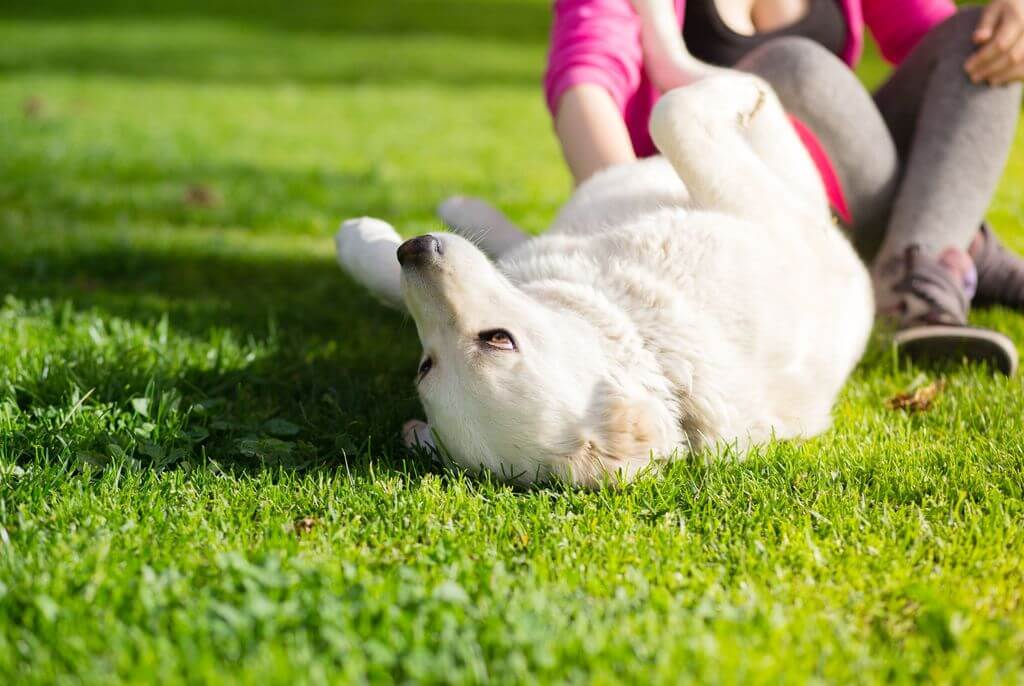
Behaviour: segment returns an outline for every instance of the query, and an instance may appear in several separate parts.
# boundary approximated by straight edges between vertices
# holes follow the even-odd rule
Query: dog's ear
[[[584,481],[606,478],[627,481],[656,458],[679,442],[679,430],[672,412],[648,393],[640,391],[609,390],[604,386],[605,392],[595,399],[583,436],[571,460],[575,474]]]
[[[660,420],[657,405],[648,398],[643,396],[633,397],[613,396],[604,404],[597,428],[598,447],[610,459],[627,459],[649,454],[653,450],[663,446],[666,438],[666,428]]]

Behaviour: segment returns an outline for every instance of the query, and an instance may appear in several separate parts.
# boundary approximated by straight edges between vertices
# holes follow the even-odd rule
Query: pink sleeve
[[[629,0],[555,0],[554,14],[547,72],[545,76],[545,91],[548,107],[554,117],[561,95],[570,87],[584,83],[600,85],[608,91],[621,110],[625,110],[627,99],[637,90],[643,75],[643,56],[640,38],[640,21]]]
[[[952,0],[863,0],[863,11],[865,22],[878,43],[884,57],[892,63],[899,64],[915,47],[920,39],[934,27],[956,12],[956,7]]]

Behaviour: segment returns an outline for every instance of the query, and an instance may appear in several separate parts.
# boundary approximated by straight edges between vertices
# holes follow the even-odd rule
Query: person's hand
[[[965,63],[965,70],[974,83],[987,83],[997,87],[1012,82],[1024,81],[1024,0],[992,0],[984,9],[980,20],[973,34],[974,43],[979,47]]]

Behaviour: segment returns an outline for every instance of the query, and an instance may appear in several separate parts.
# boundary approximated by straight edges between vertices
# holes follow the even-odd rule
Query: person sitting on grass
[[[647,120],[659,94],[728,67],[752,72],[773,85],[818,167],[835,213],[872,269],[878,312],[897,326],[895,341],[909,352],[948,354],[954,350],[1011,371],[1017,358],[1013,343],[998,333],[967,326],[969,306],[997,304],[1024,310],[1024,260],[1006,250],[984,220],[1014,140],[1024,77],[1024,0],[993,0],[985,7],[958,8],[949,0],[556,0],[545,92],[564,157],[577,184],[605,168],[656,153],[647,131]],[[895,69],[872,95],[851,72],[862,50],[865,24]],[[454,226],[483,226],[508,221],[482,201],[460,197],[441,204],[442,219]]]

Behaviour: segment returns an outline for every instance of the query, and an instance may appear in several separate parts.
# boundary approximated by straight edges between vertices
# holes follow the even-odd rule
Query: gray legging
[[[803,38],[781,38],[767,43],[746,56],[736,67],[758,74],[774,87],[786,109],[813,130],[833,162],[843,187],[853,220],[853,240],[864,258],[892,256],[913,243],[934,255],[951,246],[966,250],[976,235],[1001,176],[1013,139],[1020,107],[1020,84],[998,88],[971,84],[962,65],[974,48],[971,37],[980,16],[979,8],[965,8],[927,34],[872,98],[847,65],[816,43]]]

